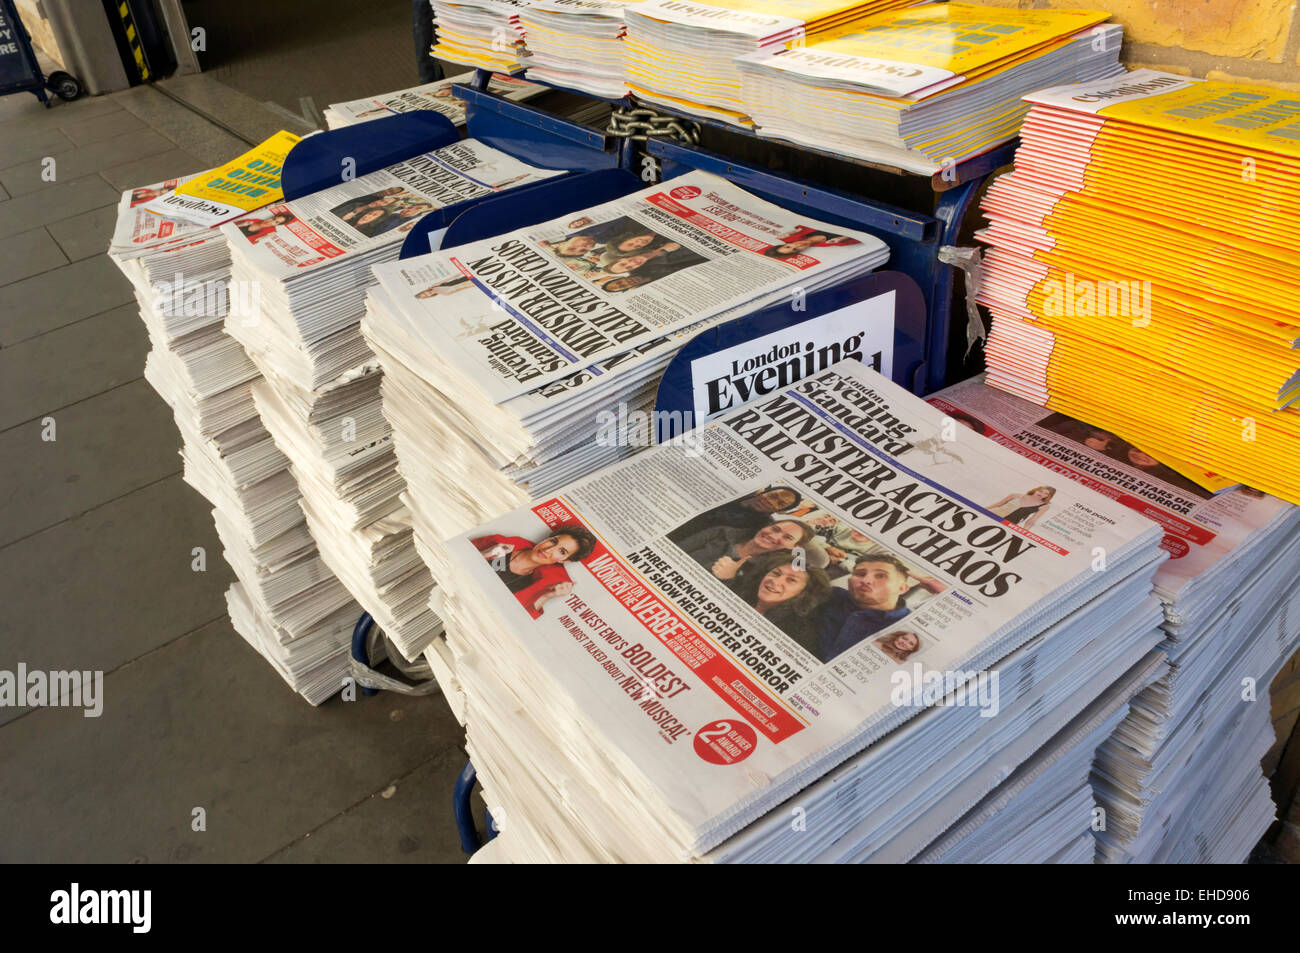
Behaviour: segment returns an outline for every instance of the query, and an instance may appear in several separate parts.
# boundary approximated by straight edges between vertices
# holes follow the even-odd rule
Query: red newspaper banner
[[[599,541],[584,564],[598,582],[661,644],[734,709],[747,718],[774,743],[779,743],[806,727],[701,634],[672,604]],[[583,524],[581,520],[563,500],[554,498],[532,507],[533,512],[551,528],[568,524]]]

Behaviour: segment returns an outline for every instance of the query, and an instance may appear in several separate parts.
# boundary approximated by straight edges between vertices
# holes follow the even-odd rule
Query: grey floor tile
[[[63,523],[0,549],[0,587],[6,609],[0,621],[0,668],[12,671],[20,660],[32,668],[113,670],[225,614],[224,591],[233,577],[220,555],[221,547],[213,527],[210,504],[177,475],[143,488]],[[206,572],[193,572],[193,547],[203,547],[207,555]],[[0,724],[14,720],[23,710],[0,707]],[[7,726],[0,733],[0,746],[11,732]]]
[[[156,130],[199,159],[205,168],[216,166],[247,151],[252,143],[234,136],[149,86],[142,86],[120,94],[118,98],[124,108]]]
[[[35,192],[9,199],[0,204],[0,237],[6,237],[107,205],[116,203],[120,194],[97,175],[89,175],[82,178],[54,184]]]
[[[60,130],[36,119],[8,135],[0,135],[0,166],[8,167],[18,163],[56,154],[73,148],[75,144]]]
[[[314,130],[315,126],[300,117],[296,119],[285,116],[225,84],[200,73],[170,78],[160,82],[161,86],[189,106],[211,117],[245,137],[259,142],[284,129],[301,135]]]
[[[170,409],[145,381],[138,380],[68,407],[55,415],[57,440],[43,441],[39,422],[0,432],[0,546],[49,527],[181,470],[178,452],[180,441]]]
[[[117,208],[113,205],[108,205],[51,224],[46,227],[70,261],[77,261],[96,255],[105,256],[114,230],[117,218]]]
[[[59,246],[44,228],[35,228],[6,238],[0,238],[0,286],[7,286],[55,268],[66,263],[67,259]],[[7,324],[10,316],[0,312],[0,320]],[[0,202],[0,211],[8,203]],[[5,288],[0,288],[0,296],[4,295]]]
[[[151,130],[137,131],[80,146],[51,156],[53,163],[48,163],[45,158],[31,159],[0,170],[0,183],[13,197],[45,189],[142,158],[171,150],[174,146],[171,141]]]
[[[0,287],[0,349],[135,300],[130,282],[106,255],[98,255]],[[5,240],[0,240],[0,263],[4,262]]]
[[[8,199],[9,195],[4,189],[3,186],[0,186],[0,200]]]
[[[101,172],[101,176],[115,188],[121,191],[203,171],[210,167],[197,157],[181,149],[172,148],[167,151],[130,162]]]
[[[141,377],[148,348],[147,332],[133,305],[126,305],[0,350],[0,431],[52,413],[57,417],[61,408]]]
[[[385,785],[357,805],[267,859],[270,863],[372,863],[378,861],[406,863],[464,863],[468,857],[462,853],[451,810],[451,797],[455,782],[467,759],[459,743],[460,730],[458,725],[446,748],[408,774]]]
[[[73,102],[66,102],[52,97],[52,106],[46,110],[33,96],[11,96],[0,99],[0,137],[21,134],[24,130],[37,126],[57,126],[95,117],[121,109],[113,94],[101,96],[85,96]]]
[[[437,752],[434,736],[452,718],[438,699],[391,696],[345,703],[336,699],[315,710],[289,689],[222,619],[105,677],[103,715],[87,719],[80,710],[49,708],[34,711],[0,731],[0,798],[11,833],[0,842],[0,859],[57,862],[247,862],[265,857],[282,845],[287,832],[310,832]],[[194,808],[204,808],[204,831],[193,831]]]
[[[86,118],[74,117],[60,123],[61,131],[78,146],[118,137],[125,134],[146,131],[146,125],[138,119],[123,110]]]

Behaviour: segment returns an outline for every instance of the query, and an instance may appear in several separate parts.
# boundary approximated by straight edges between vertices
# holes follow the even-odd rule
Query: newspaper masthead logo
[[[672,198],[683,201],[693,199],[701,194],[701,190],[694,186],[683,186],[672,189],[669,193]]]

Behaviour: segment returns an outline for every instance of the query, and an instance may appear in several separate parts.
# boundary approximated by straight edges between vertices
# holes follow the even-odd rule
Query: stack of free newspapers
[[[427,604],[432,580],[412,544],[410,516],[399,498],[405,485],[396,468],[390,428],[381,411],[378,368],[358,329],[372,264],[396,258],[408,230],[427,212],[560,174],[528,165],[474,140],[466,140],[289,202],[270,206],[222,229],[231,250],[233,276],[259,290],[256,312],[252,319],[227,319],[227,332],[242,344],[265,377],[253,390],[261,420],[293,465],[307,522],[325,560],[408,661],[419,655],[437,636],[441,626]]]
[[[1120,26],[1099,26],[1110,14],[1088,10],[1021,10],[946,2],[893,11],[848,23],[799,48],[747,55],[737,60],[743,79],[740,111],[752,119],[762,134],[927,174],[1013,139],[1028,108],[1019,98],[1045,86],[1097,79],[1119,73]]]
[[[474,73],[467,72],[438,81],[380,95],[328,106],[323,112],[328,128],[332,130],[359,123],[415,111],[430,110],[445,116],[458,126],[464,126],[466,121],[465,103],[455,96],[453,87],[459,84],[470,84],[474,78]],[[522,101],[541,91],[541,87],[508,76],[494,75],[488,85],[490,91],[515,101]]]
[[[525,53],[524,36],[519,14],[531,4],[530,0],[432,0],[435,42],[431,52],[440,59],[505,73],[516,73],[522,68]]]
[[[930,398],[958,424],[983,434],[1160,522],[1167,533],[1162,545],[1172,556],[1155,575],[1155,590],[1164,607],[1163,643],[1171,668],[1137,696],[1130,714],[1099,752],[1094,785],[1107,822],[1097,833],[1100,860],[1149,862],[1179,853],[1178,840],[1196,844],[1193,859],[1240,862],[1271,820],[1273,811],[1258,761],[1272,743],[1266,685],[1300,644],[1300,622],[1285,606],[1293,596],[1294,568],[1300,555],[1300,507],[1243,487],[1213,494],[1112,433],[1020,399],[974,380],[957,385]],[[1056,503],[1047,501],[1037,518],[1050,519]],[[1204,786],[1208,800],[1196,800]]]
[[[628,93],[625,76],[624,7],[636,5],[639,0],[536,0],[519,14],[527,39],[526,75],[530,78],[608,98],[621,98]]]
[[[1114,79],[1033,92],[1013,171],[994,180],[981,204],[990,224],[978,236],[989,245],[978,296],[994,317],[987,348],[988,380],[994,386],[1108,429],[1213,491],[1239,483],[1300,503],[1300,470],[1295,465],[1295,448],[1300,438],[1300,353],[1300,266],[1293,251],[1300,240],[1300,124],[1292,94],[1266,87],[1200,80],[1141,69]]]
[[[951,432],[944,414],[855,361],[847,361],[709,422],[690,439],[660,445],[450,541],[452,575],[442,592],[449,639],[467,704],[468,750],[514,860],[903,861],[916,856],[1122,679],[1149,677],[1162,614],[1150,591],[1162,534],[1156,523],[969,430]],[[816,529],[846,529],[862,548],[851,572],[835,580],[813,564],[805,547]],[[1057,512],[1025,527],[1047,489]]]
[[[122,197],[110,254],[133,283],[152,345],[144,376],[171,407],[183,440],[184,478],[214,505],[213,515],[226,558],[238,577],[226,596],[235,629],[274,666],[288,684],[315,705],[337,692],[347,671],[346,653],[350,632],[360,611],[346,590],[322,562],[298,506],[299,494],[285,458],[260,422],[250,388],[260,375],[237,342],[221,329],[228,310],[240,321],[249,317],[252,301],[246,290],[229,282],[229,256],[219,231],[144,212],[139,206],[186,181],[182,178],[126,192]]]
[[[419,548],[438,582],[448,569],[441,541],[650,444],[649,418],[659,377],[677,350],[704,327],[784,299],[800,288],[810,291],[849,279],[883,264],[888,248],[872,236],[810,220],[769,204],[712,175],[692,173],[618,200],[517,232],[377,268],[362,330],[383,368],[384,414],[391,423]]]
[[[912,5],[916,0],[716,0],[709,4],[672,0],[647,0],[625,9],[626,31],[627,85],[639,99],[696,115],[750,126],[741,106],[741,77],[736,59],[746,54],[770,53],[811,42],[842,24],[878,12]]]

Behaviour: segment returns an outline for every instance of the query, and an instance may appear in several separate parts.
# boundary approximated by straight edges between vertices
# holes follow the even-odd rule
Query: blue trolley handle
[[[471,803],[471,796],[476,780],[476,771],[471,761],[467,761],[457,779],[453,793],[453,813],[463,852],[472,855],[483,845],[485,839],[490,841],[496,837],[498,832],[490,812],[485,812],[486,838],[480,836],[475,824]]]

